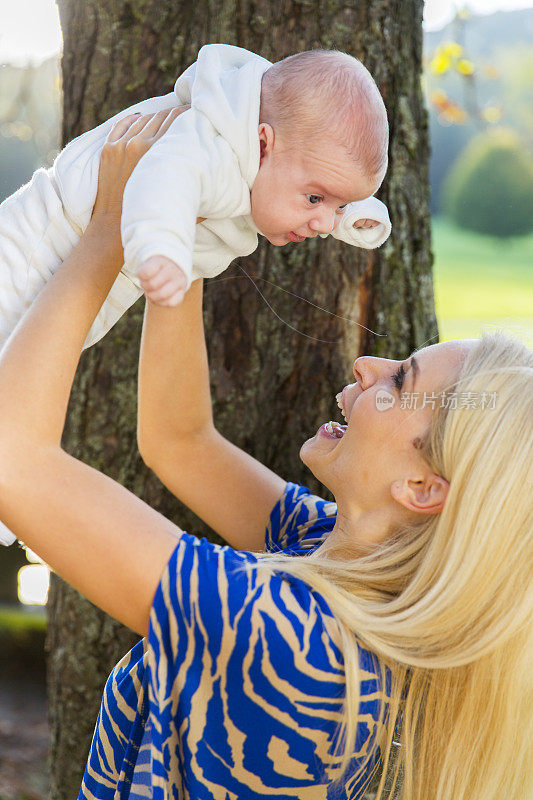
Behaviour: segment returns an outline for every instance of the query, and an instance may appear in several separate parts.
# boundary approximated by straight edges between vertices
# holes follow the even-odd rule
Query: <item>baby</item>
[[[201,158],[195,157],[188,198],[181,197],[183,180],[168,186],[167,229],[172,227],[172,209],[176,203],[186,203],[189,210],[190,238],[185,253],[175,240],[152,256],[153,248],[144,248],[137,233],[139,220],[153,218],[160,189],[153,179],[154,171],[170,161],[173,145],[170,138],[151,150],[126,190],[125,204],[138,204],[140,212],[133,220],[125,213],[123,230],[127,264],[133,264],[148,297],[163,304],[179,303],[190,283],[194,213],[211,218],[235,219],[235,214],[248,215],[250,245],[242,239],[241,256],[256,248],[256,230],[277,246],[331,233],[339,225],[338,238],[360,246],[378,246],[386,237],[389,223],[385,207],[373,198],[362,205],[349,201],[361,201],[376,191],[384,177],[387,156],[388,128],[384,104],[370,75],[360,63],[346,54],[330,51],[310,51],[293,56],[273,65],[238,48],[216,45],[201,49],[195,73],[187,71],[175,86],[179,94],[184,79],[193,85],[190,94],[194,110],[200,108],[213,126],[207,133],[206,152],[213,144],[213,135],[222,135],[225,145],[231,145],[233,152],[219,157],[225,172],[232,163],[232,175],[222,180],[215,174],[209,161],[210,179],[199,178]],[[354,228],[379,227],[379,220],[366,220],[374,214],[382,221],[379,232],[355,233]],[[150,185],[149,192],[136,202],[134,195],[141,187]],[[228,81],[226,65],[242,74]],[[199,126],[192,116],[185,123],[197,133]],[[198,199],[200,183],[207,183],[208,190]],[[163,231],[161,216],[152,223]],[[238,114],[247,95],[246,108]]]
[[[248,255],[257,248],[259,232],[276,246],[330,234],[350,244],[367,248],[378,247],[391,233],[386,207],[372,196],[381,184],[387,165],[388,125],[383,101],[368,71],[353,57],[334,51],[308,51],[273,64],[243,49],[225,45],[207,45],[178,80],[173,94],[145,100],[71,142],[59,155],[51,169],[37,171],[30,183],[0,205],[0,348],[44,284],[73,249],[90,220],[96,196],[100,154],[108,133],[119,118],[135,112],[147,114],[184,104],[190,104],[134,168],[124,194],[122,224],[125,263],[87,337],[86,348],[101,338],[144,291],[150,299],[164,305],[178,305],[194,278],[218,276],[236,257]],[[0,521],[0,543],[8,545],[16,539]]]
[[[194,278],[219,275],[236,257],[248,255],[257,248],[259,232],[277,247],[328,233],[350,244],[367,248],[377,247],[389,236],[390,226],[386,207],[372,196],[384,178],[387,162],[388,126],[383,100],[368,71],[354,57],[336,51],[306,51],[274,64],[241,48],[216,44],[201,48],[197,61],[178,78],[173,93],[141,102],[74,140],[61,152],[50,170],[38,170],[30,183],[0,205],[0,348],[46,281],[69,254],[89,222],[96,196],[100,153],[108,133],[119,118],[135,112],[151,113],[186,103],[192,108],[179,116],[137,165],[125,189],[122,222],[125,264],[88,335],[86,347],[99,340],[144,291],[150,299],[164,305],[177,305]]]

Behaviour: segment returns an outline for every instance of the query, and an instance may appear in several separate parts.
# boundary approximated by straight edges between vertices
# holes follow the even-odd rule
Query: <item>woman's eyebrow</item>
[[[420,368],[418,362],[415,357],[414,355],[411,359],[410,367],[412,368],[413,372],[413,380],[412,391],[414,391],[415,387],[416,378],[417,378],[420,372]]]

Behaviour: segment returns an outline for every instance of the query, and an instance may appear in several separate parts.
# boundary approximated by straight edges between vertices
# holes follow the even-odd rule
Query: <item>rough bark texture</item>
[[[63,63],[64,99],[63,139],[70,139],[141,98],[170,91],[176,76],[193,60],[202,44],[216,41],[237,44],[275,60],[294,52],[319,46],[344,50],[361,58],[374,75],[387,105],[391,130],[390,169],[379,196],[387,203],[393,222],[393,237],[380,251],[368,252],[324,239],[278,250],[264,242],[253,256],[240,262],[282,318],[317,342],[294,331],[273,314],[237,265],[207,286],[205,315],[209,342],[215,415],[220,431],[285,477],[319,488],[299,462],[299,444],[335,413],[334,393],[350,378],[350,361],[361,352],[400,357],[437,336],[432,289],[427,168],[428,148],[427,125],[420,87],[423,0],[344,0],[84,0],[58,0],[65,43]],[[136,447],[136,366],[142,311],[142,300],[99,344],[84,355],[75,384],[65,436],[66,447],[72,453],[109,474],[190,531],[205,534],[205,528],[161,487],[156,478],[142,466]],[[77,794],[106,675],[136,638],[56,579],[50,596],[49,682],[52,735],[52,798],[70,800]],[[285,289],[386,336],[379,337],[317,309],[280,290]]]

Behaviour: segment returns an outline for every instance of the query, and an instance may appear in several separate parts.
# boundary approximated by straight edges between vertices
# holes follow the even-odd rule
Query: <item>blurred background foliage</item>
[[[441,340],[479,335],[483,328],[503,327],[533,346],[533,15],[531,8],[476,16],[464,9],[458,11],[453,21],[438,31],[426,32],[424,38],[425,61],[424,84],[429,114],[431,150],[430,171],[435,297]]]
[[[51,164],[59,148],[61,104],[59,57],[55,56],[37,64],[27,64],[23,66],[4,64],[0,67],[0,201],[11,194],[27,181],[38,167]]]
[[[446,215],[460,227],[480,233],[505,238],[524,235],[533,232],[533,160],[516,131],[499,127],[479,134],[470,140],[454,162],[446,177],[443,187],[443,209]]]
[[[443,194],[445,180],[458,156],[463,153],[463,168],[467,164],[468,153],[464,152],[469,142],[480,132],[503,126],[514,131],[516,149],[526,153],[530,163],[533,156],[533,13],[526,9],[475,17],[466,11],[458,12],[453,22],[438,31],[424,33],[425,63],[424,82],[430,117],[430,137],[432,148],[430,175],[432,198],[432,213],[437,214],[446,212]],[[475,157],[475,151],[471,150],[471,158]]]

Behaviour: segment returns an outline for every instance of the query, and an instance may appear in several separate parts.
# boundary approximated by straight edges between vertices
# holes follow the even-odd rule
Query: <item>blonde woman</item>
[[[394,747],[403,777],[402,800],[528,800],[531,796],[531,623],[533,354],[503,336],[431,346],[400,362],[362,357],[354,362],[355,383],[345,388],[340,398],[348,426],[324,426],[302,446],[302,459],[337,499],[331,504],[284,480],[226,441],[213,427],[201,310],[201,284],[195,284],[179,309],[147,307],[140,367],[139,444],[145,460],[171,489],[230,543],[223,549],[181,531],[119,485],[62,452],[60,443],[70,389],[85,337],[122,264],[119,224],[122,189],[135,163],[169,122],[163,115],[119,122],[104,150],[95,215],[78,246],[45,288],[9,341],[0,359],[0,516],[3,522],[86,597],[146,638],[121,660],[108,679],[80,794],[81,798],[300,798],[361,798],[380,759],[387,765]],[[469,401],[404,408],[400,393],[459,395]],[[379,391],[396,399],[388,411],[378,411]]]

